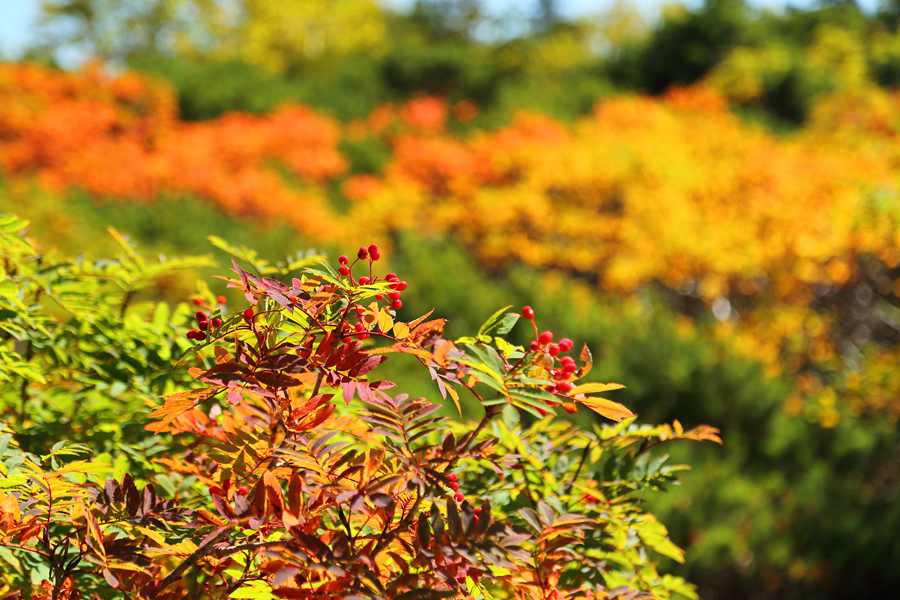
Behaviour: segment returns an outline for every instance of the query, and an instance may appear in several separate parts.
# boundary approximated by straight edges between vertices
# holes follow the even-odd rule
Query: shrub
[[[672,465],[654,447],[674,439],[718,440],[715,429],[703,425],[687,432],[679,424],[639,427],[629,409],[594,394],[623,387],[617,384],[575,383],[592,369],[591,353],[583,347],[578,365],[567,356],[568,342],[555,344],[531,322],[535,344],[526,348],[504,341],[520,315],[500,309],[471,338],[443,339],[444,320],[426,315],[405,323],[393,309],[407,284],[377,272],[378,247],[360,248],[358,261],[340,260],[352,274],[343,276],[314,256],[277,266],[259,261],[248,250],[232,249],[250,268],[234,263],[228,286],[243,294],[250,307],[225,311],[226,298],[202,292],[194,303],[203,306],[191,319],[184,304],[170,314],[165,306],[136,302],[138,285],[201,258],[150,265],[119,235],[126,254],[117,260],[92,263],[42,259],[29,239],[16,235],[25,223],[8,216],[0,219],[0,241],[5,261],[0,293],[6,336],[0,397],[7,422],[0,437],[0,558],[5,562],[3,586],[38,598],[115,597],[372,598],[511,597],[520,598],[695,596],[685,580],[658,573],[650,551],[682,561],[682,552],[668,539],[665,527],[641,506],[636,493],[664,489],[683,467]],[[481,421],[466,424],[435,415],[440,405],[391,390],[397,386],[370,374],[392,355],[407,355],[427,369],[444,399],[471,394],[484,409]],[[619,423],[584,432],[555,416],[557,406],[571,411],[577,402]],[[28,440],[27,433],[67,418],[73,434]],[[104,457],[88,427],[105,430],[118,423],[120,435]],[[106,404],[93,423],[80,420],[83,399]],[[145,440],[134,429],[142,400],[151,407]],[[530,425],[520,423],[520,411],[535,417]],[[157,361],[176,361],[172,371]],[[289,285],[268,276],[290,277]]]

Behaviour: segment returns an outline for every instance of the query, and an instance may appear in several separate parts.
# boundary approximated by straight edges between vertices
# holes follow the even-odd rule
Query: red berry
[[[561,352],[567,352],[572,349],[574,345],[573,341],[568,338],[563,338],[559,343],[559,345]]]
[[[479,521],[479,516],[476,515],[474,518],[474,522],[477,524]]]
[[[359,341],[360,340],[365,340],[369,338],[370,336],[371,335],[367,333],[363,333],[358,336]]]
[[[206,339],[206,334],[202,332],[197,332],[196,336],[195,334],[195,339],[199,341],[202,341]]]
[[[453,482],[450,484],[450,488],[454,491],[458,491],[459,487],[459,485],[457,482]]]
[[[384,295],[380,294],[379,294],[374,297],[378,300],[384,300]]]
[[[366,285],[369,281],[369,277],[367,276],[363,276],[358,279],[360,285]]]
[[[572,364],[574,367],[575,363],[574,359],[570,356],[564,356],[559,359],[562,364],[565,365]],[[562,345],[560,342],[560,347],[562,350]]]
[[[192,340],[196,338],[199,333],[200,332],[194,329],[192,329],[187,332],[187,338]]]
[[[204,302],[202,298],[193,298],[192,301],[194,305],[199,306],[203,306]]]
[[[396,310],[400,309],[403,305],[401,300],[397,299],[398,300],[393,300],[391,303],[391,307]]]
[[[538,340],[541,345],[549,344],[552,340],[553,336],[552,332],[548,331],[543,331],[540,335]]]
[[[377,250],[373,252],[370,252],[370,258],[372,261],[376,261],[380,259],[381,258],[380,251]]]
[[[549,352],[551,356],[556,356],[559,354],[560,350],[559,346],[556,344],[550,344],[548,351]]]
[[[349,262],[349,258],[345,255],[340,255],[338,259],[340,265],[347,265]]]
[[[463,501],[464,497],[464,495],[460,492],[457,491],[454,496],[454,498],[458,503]]]
[[[350,269],[346,266],[340,266],[339,271],[340,275],[345,276],[349,276],[350,274]]]
[[[401,291],[405,291],[408,287],[408,285],[406,281],[400,281],[395,288],[396,290]]]
[[[220,495],[221,493],[221,488],[217,486],[212,486],[208,488],[211,495]]]
[[[237,490],[237,492],[241,495],[245,496],[247,495],[249,491],[247,487],[245,486],[240,486]]]
[[[475,509],[474,507],[474,513],[479,516],[482,511],[482,508],[480,507],[476,507]]]
[[[391,272],[386,275],[385,278],[386,281],[397,281],[398,279],[397,275],[395,273]]]
[[[396,291],[394,291],[388,293],[388,297],[392,300],[399,300],[401,297],[401,293]]]
[[[198,311],[196,314],[196,319],[199,321],[204,321],[208,319],[207,314],[203,311]]]
[[[452,482],[458,481],[457,480],[457,476],[458,475],[450,473],[452,474],[447,475],[447,479]]]
[[[549,415],[548,411],[540,408],[537,408],[537,410],[542,417],[547,415],[548,413]]]
[[[568,382],[562,381],[556,384],[556,390],[561,393],[566,394],[573,389],[573,385]]]
[[[365,260],[368,256],[368,251],[366,247],[360,247],[359,251],[358,251],[357,255],[359,260]]]
[[[531,351],[535,351],[539,349],[539,343],[536,341],[532,341],[530,345],[530,349]]]
[[[534,318],[534,312],[531,306],[524,306],[522,310],[522,313],[523,317],[530,320]]]
[[[227,300],[225,296],[220,295],[220,296],[217,297],[217,303],[221,305],[226,303]]]
[[[254,316],[254,311],[252,307],[248,307],[243,313],[243,318],[248,321],[248,322],[252,320]]]
[[[343,336],[342,340],[344,344],[349,344],[352,342],[352,338],[348,336],[344,337]]]
[[[219,318],[215,318],[211,321],[212,327],[217,328],[221,327],[222,325],[222,320]]]
[[[566,363],[564,366],[563,371],[563,375],[564,377],[568,377],[572,375],[577,369],[577,368],[574,364]]]
[[[359,333],[361,333],[365,331],[365,326],[361,323],[356,323],[355,327],[355,331]]]
[[[198,328],[201,330],[206,330],[208,327],[209,322],[206,320],[202,320],[198,322]]]

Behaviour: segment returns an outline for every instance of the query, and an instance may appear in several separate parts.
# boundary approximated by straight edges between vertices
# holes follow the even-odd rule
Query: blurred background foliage
[[[406,13],[366,0],[46,0],[39,35],[24,60],[0,65],[0,208],[30,220],[35,237],[66,254],[111,255],[117,248],[104,229],[110,225],[130,236],[149,255],[224,254],[207,245],[208,234],[256,248],[271,261],[312,246],[333,256],[359,244],[380,243],[392,269],[410,282],[402,311],[413,317],[433,308],[450,319],[450,333],[466,332],[501,306],[531,304],[541,325],[593,348],[596,379],[626,384],[617,398],[650,422],[708,423],[722,429],[725,448],[681,447],[678,460],[695,466],[687,487],[674,489],[652,506],[689,554],[681,573],[699,585],[702,598],[858,598],[894,595],[900,580],[900,437],[896,428],[900,413],[900,165],[900,4],[888,3],[868,13],[852,2],[827,2],[808,9],[761,10],[738,0],[711,0],[693,9],[670,5],[655,22],[627,2],[610,3],[578,20],[564,20],[555,1],[541,0],[499,16],[477,0],[419,1]],[[176,305],[198,291],[177,273],[140,294]],[[58,64],[71,49],[97,61],[67,72]],[[409,391],[435,397],[430,382],[416,380]]]

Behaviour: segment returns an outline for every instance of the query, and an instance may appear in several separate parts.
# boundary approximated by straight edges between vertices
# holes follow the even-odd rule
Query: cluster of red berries
[[[531,342],[529,349],[533,352],[544,351],[560,363],[560,368],[555,368],[550,371],[557,385],[552,390],[562,394],[567,394],[575,387],[568,381],[577,369],[575,361],[571,356],[558,356],[569,352],[574,346],[572,339],[564,338],[557,343],[553,343],[553,332],[547,331],[537,334],[537,329],[534,325],[536,340]],[[522,312],[523,316],[534,323],[534,310],[529,306],[524,306]]]
[[[187,334],[188,339],[199,341],[202,341],[206,339],[207,335],[205,331],[218,328],[222,326],[222,320],[217,317],[210,320],[205,312],[201,310],[196,313],[196,317],[198,329],[191,329]]]
[[[451,482],[449,488],[456,493],[454,495],[454,499],[457,503],[461,503],[465,498],[464,494],[459,491],[459,484],[457,480],[457,475],[452,473],[447,476],[447,479]],[[474,508],[475,516],[475,522],[477,523],[482,509],[479,507]]]
[[[375,283],[379,278],[372,275],[371,268],[372,263],[382,258],[377,244],[373,243],[366,247],[360,247],[356,259],[352,264],[346,255],[339,256],[339,273],[343,276],[351,278],[351,282],[363,285]],[[391,284],[391,291],[387,295],[392,309],[397,310],[402,307],[401,294],[408,286],[407,282],[399,280],[396,274],[390,273],[383,279]],[[370,267],[370,276],[362,276],[354,282],[351,271],[356,262],[368,259]],[[379,300],[385,300],[385,294],[380,294],[375,297]],[[362,331],[357,325],[357,334]]]

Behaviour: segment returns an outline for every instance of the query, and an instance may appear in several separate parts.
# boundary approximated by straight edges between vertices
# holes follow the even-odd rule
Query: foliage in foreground
[[[219,297],[211,314],[201,310],[185,344],[186,310],[134,303],[140,284],[203,259],[148,264],[118,235],[126,255],[114,261],[53,261],[39,255],[31,241],[17,234],[26,224],[8,215],[0,223],[0,242],[4,254],[2,395],[6,424],[0,438],[0,550],[6,590],[44,598],[109,597],[125,591],[130,597],[436,598],[457,596],[537,598],[694,595],[683,579],[657,573],[650,550],[681,561],[683,553],[668,539],[666,528],[642,508],[634,493],[675,483],[678,469],[650,450],[664,440],[719,440],[707,425],[685,432],[680,425],[637,426],[628,408],[592,394],[622,387],[616,384],[575,383],[592,369],[590,351],[582,349],[580,366],[565,356],[573,342],[539,332],[527,307],[536,339],[528,349],[504,341],[520,315],[500,310],[471,338],[443,339],[444,319],[394,320],[405,282],[373,273],[378,249],[360,249],[361,259],[336,270],[314,258],[263,270],[284,276],[303,267],[287,284],[244,269],[236,263],[228,285],[244,293],[251,307],[227,314]],[[388,391],[396,386],[369,375],[392,354],[410,355],[429,371],[442,395],[457,402],[462,389],[478,398],[486,413],[478,424],[458,424],[435,414],[440,405]],[[155,435],[139,442],[139,433],[103,447],[84,426],[103,431],[118,421],[125,432],[142,402],[153,408],[145,428]],[[572,410],[576,401],[620,423],[586,432],[553,418],[555,406]],[[28,435],[61,425],[71,427],[51,446]],[[81,421],[82,404],[97,409],[93,423]],[[348,273],[359,262],[369,273],[356,279]],[[183,347],[174,371],[157,363],[174,359]],[[520,410],[540,419],[520,425]],[[164,391],[162,405],[152,398]]]

